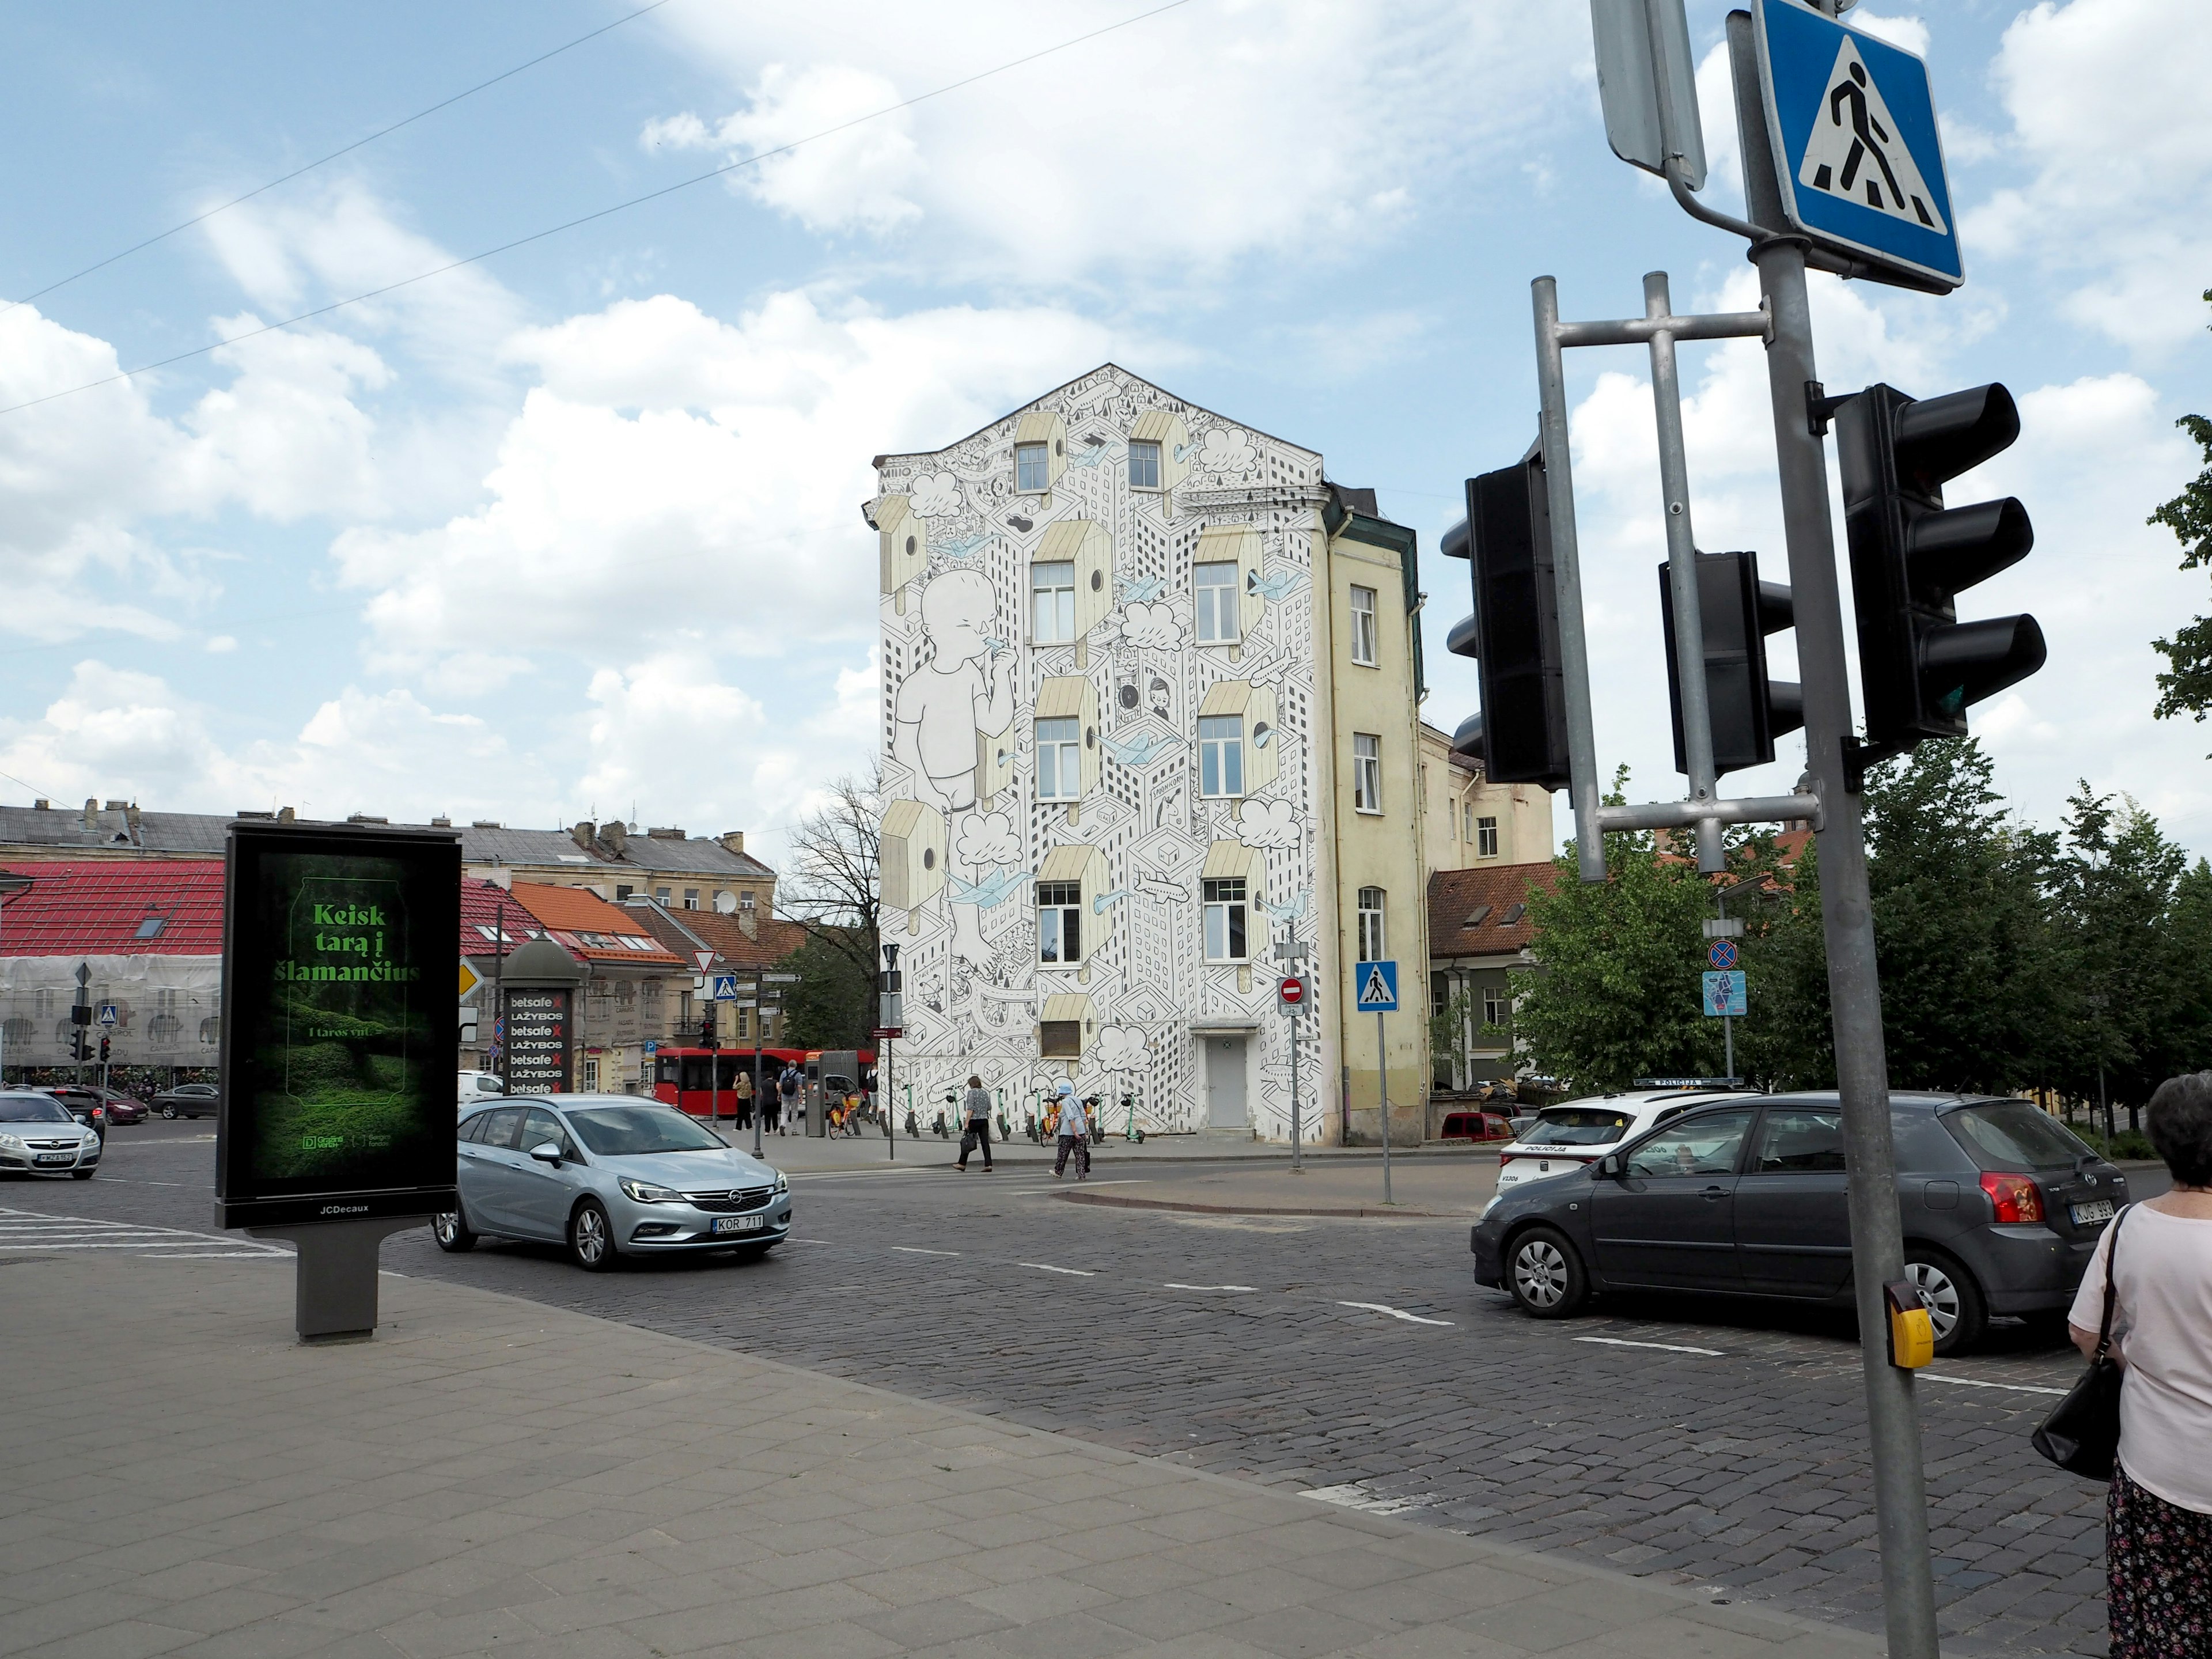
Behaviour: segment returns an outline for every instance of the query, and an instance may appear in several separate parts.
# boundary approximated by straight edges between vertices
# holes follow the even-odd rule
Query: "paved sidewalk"
[[[915,1140],[901,1133],[894,1148],[878,1133],[855,1138],[816,1138],[766,1133],[762,1136],[763,1155],[774,1165],[794,1172],[839,1169],[949,1165],[958,1158],[958,1136],[941,1139],[929,1133]],[[1105,1164],[1165,1164],[1231,1162],[1287,1167],[1291,1158],[1287,1143],[1253,1140],[1249,1135],[1221,1133],[1149,1137],[1140,1145],[1111,1135],[1092,1151],[1094,1166],[1102,1172]],[[1433,1142],[1421,1147],[1393,1147],[1393,1165],[1440,1162],[1495,1169],[1497,1148]],[[1318,1166],[1371,1166],[1379,1193],[1380,1147],[1304,1147],[1304,1160]],[[994,1136],[994,1160],[1031,1166],[1052,1162],[1057,1152],[1054,1144],[1037,1145],[1019,1135],[1004,1142]],[[726,1139],[750,1152],[752,1132],[725,1119],[716,1127]],[[971,1167],[981,1167],[980,1153],[971,1156]]]
[[[433,1659],[475,1653],[650,1659],[704,1652],[810,1659],[903,1654],[975,1659],[1148,1652],[1206,1659],[1520,1656],[1839,1659],[1878,1652],[1867,1639],[1014,1425],[679,1340],[452,1285],[386,1278],[385,1325],[374,1342],[302,1350],[290,1340],[291,1274],[283,1262],[61,1258],[0,1254],[0,1395],[13,1402],[7,1481],[0,1486],[0,1655],[70,1659],[177,1653],[216,1659]]]

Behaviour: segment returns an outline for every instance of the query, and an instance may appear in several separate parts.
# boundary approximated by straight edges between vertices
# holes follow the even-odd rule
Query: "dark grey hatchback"
[[[1493,1205],[1472,1232],[1477,1282],[1508,1291],[1528,1313],[1542,1319],[1571,1316],[1594,1294],[1626,1290],[1714,1293],[1851,1305],[1851,1262],[1840,1108],[1833,1092],[1715,1103],[1680,1116],[1587,1168],[1520,1187]],[[1991,1315],[2062,1318],[2102,1230],[2126,1194],[2125,1176],[2028,1101],[1953,1096],[1892,1095],[1892,1118],[1907,1270],[1930,1309],[1939,1355],[1957,1352],[1979,1339]]]

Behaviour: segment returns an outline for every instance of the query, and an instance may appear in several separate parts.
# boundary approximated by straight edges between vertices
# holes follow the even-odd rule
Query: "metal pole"
[[[887,1161],[896,1161],[896,1133],[895,1115],[890,1100],[892,1059],[892,1039],[886,1037],[883,1042],[879,1096],[884,1103],[883,1108],[889,1140]]]
[[[1300,1039],[1298,1007],[1293,1004],[1290,1008],[1287,1024],[1291,1053],[1291,1134],[1292,1155],[1292,1174],[1302,1174],[1301,1108],[1299,1054]]]
[[[1684,749],[1692,805],[1710,805],[1715,798],[1716,784],[1694,541],[1690,511],[1674,332],[1662,328],[1652,334],[1649,344],[1673,614]],[[1710,874],[1725,868],[1720,822],[1701,817],[1694,826],[1698,870]],[[1656,319],[1672,315],[1668,277],[1662,270],[1644,276],[1646,316]]]
[[[1386,1205],[1393,1202],[1391,1182],[1390,1133],[1387,1078],[1387,1052],[1385,1048],[1384,1014],[1379,1009],[1376,1015],[1378,1036],[1378,1082],[1381,1103],[1384,1200]]]
[[[1543,276],[1534,280],[1532,289],[1541,404],[1540,441],[1547,482],[1571,771],[1571,794],[1581,878],[1586,881],[1601,880],[1606,872],[1602,834],[1596,822],[1599,794],[1581,591],[1562,350],[1555,279]]]
[[[765,1013],[764,984],[757,970],[752,989],[755,1019],[753,1074],[755,1085],[753,1119],[754,1138],[753,1154],[757,1159],[763,1158],[763,1127],[765,1113],[765,1097],[762,1091],[762,1048],[765,1033]]]

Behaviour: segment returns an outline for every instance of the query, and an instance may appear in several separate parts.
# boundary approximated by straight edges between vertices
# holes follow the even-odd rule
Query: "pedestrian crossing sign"
[[[1357,1011],[1360,1012],[1391,1012],[1398,1010],[1398,965],[1395,960],[1378,960],[1358,963],[1356,967]]]
[[[1910,52],[1845,25],[1801,0],[1757,0],[1753,16],[1762,91],[1783,208],[1792,226],[1830,248],[1869,261],[1873,277],[1944,292],[1963,283],[1963,268],[1926,64]]]

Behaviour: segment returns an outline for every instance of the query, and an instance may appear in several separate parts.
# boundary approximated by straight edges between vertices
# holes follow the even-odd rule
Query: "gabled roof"
[[[511,890],[511,897],[543,927],[545,933],[573,954],[588,960],[640,966],[690,966],[688,960],[666,948],[650,932],[637,926],[634,913],[611,905],[585,889],[517,882]]]
[[[511,954],[519,944],[545,936],[533,916],[504,888],[488,880],[465,879],[462,884],[460,911],[460,954],[470,957]]]
[[[221,956],[225,866],[221,860],[162,860],[32,861],[13,872],[31,879],[31,888],[8,898],[0,911],[0,953],[11,957],[99,956]]]
[[[1533,890],[1553,891],[1559,878],[1556,865],[1547,862],[1492,865],[1459,870],[1439,870],[1431,874],[1427,892],[1431,957],[1437,959],[1516,954],[1528,949],[1536,935],[1526,911]]]
[[[633,900],[627,913],[647,926],[663,945],[689,963],[696,960],[691,953],[702,948],[715,951],[719,968],[773,969],[807,943],[807,931],[797,923],[767,916],[757,921],[757,938],[747,933],[736,917],[705,909],[675,909]]]

